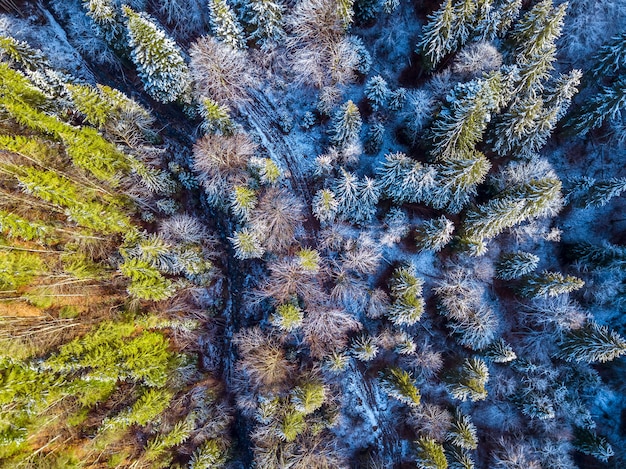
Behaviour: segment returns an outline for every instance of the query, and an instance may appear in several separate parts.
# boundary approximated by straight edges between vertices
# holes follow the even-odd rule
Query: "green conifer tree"
[[[410,373],[397,367],[388,368],[381,372],[379,378],[383,389],[392,397],[411,407],[415,407],[419,406],[421,398],[419,390],[416,385],[414,379]]]
[[[367,153],[373,154],[377,154],[381,149],[383,144],[385,128],[384,124],[381,122],[374,122],[369,128],[366,138],[364,146]]]
[[[525,278],[522,286],[520,292],[523,296],[536,298],[538,297],[557,296],[561,294],[568,293],[579,289],[583,287],[585,282],[577,277],[571,276],[564,276],[558,272],[545,271],[540,274],[536,274],[530,275]]]
[[[350,100],[343,105],[334,115],[330,130],[331,138],[331,143],[339,148],[343,148],[351,144],[358,142],[362,123],[361,117],[357,106]]]
[[[430,437],[420,437],[416,442],[416,449],[417,453],[416,464],[419,469],[448,469],[448,463],[444,453],[443,446]]]
[[[246,22],[253,28],[248,38],[260,44],[262,49],[267,49],[284,37],[283,20],[284,6],[280,1],[272,0],[250,0],[246,5],[246,12],[245,16]]]
[[[166,103],[172,102],[182,98],[187,91],[190,84],[190,77],[188,68],[184,60],[180,49],[173,40],[166,36],[165,32],[157,26],[151,18],[143,13],[137,13],[125,5],[123,10],[127,20],[127,30],[131,52],[131,58],[138,70],[139,75],[147,92],[156,100]]]
[[[540,261],[539,257],[531,253],[525,252],[517,252],[513,253],[506,253],[501,256],[496,268],[496,276],[503,280],[510,280],[518,278],[531,273],[536,269]]]
[[[568,361],[573,361],[589,363],[604,362],[610,361],[626,353],[626,341],[614,331],[609,330],[609,328],[590,321],[587,325],[579,329],[572,329],[566,333],[560,344],[560,355]]]
[[[458,409],[457,409],[450,429],[447,436],[447,440],[452,444],[460,448],[468,450],[474,450],[478,448],[477,432],[476,428],[469,416],[464,414]]]
[[[437,183],[431,199],[431,203],[434,208],[441,209],[446,208],[449,213],[456,213],[462,210],[464,206],[468,203],[471,197],[476,195],[477,191],[477,186],[484,181],[488,172],[491,167],[491,164],[482,153],[475,151],[462,157],[455,157],[447,158],[437,165]]]
[[[574,447],[583,453],[594,457],[601,461],[606,462],[615,454],[613,448],[608,442],[605,437],[596,434],[596,432],[590,429],[582,428],[576,428],[575,431]]]
[[[244,49],[246,46],[243,30],[231,8],[225,0],[209,0],[209,9],[212,26],[214,34],[219,40],[235,49]]]
[[[436,219],[428,220],[416,228],[416,243],[419,249],[424,250],[431,250],[438,253],[445,245],[449,243],[452,238],[452,234],[454,230],[454,224],[443,215]]]
[[[386,81],[379,75],[377,75],[370,78],[366,83],[364,91],[365,95],[374,111],[377,111],[385,107],[390,94],[390,91]]]
[[[585,208],[596,207],[601,207],[605,205],[614,197],[620,196],[622,192],[626,191],[626,178],[611,178],[611,179],[594,183],[582,198],[582,202]]]
[[[448,389],[453,397],[462,401],[469,399],[473,401],[484,400],[487,396],[487,391],[485,386],[489,378],[489,371],[485,362],[479,358],[474,357],[466,359],[459,369],[449,377]]]
[[[609,86],[605,87],[601,87],[600,92],[586,103],[580,109],[574,116],[570,124],[577,133],[582,136],[586,135],[589,131],[601,126],[605,119],[616,119],[621,111],[626,105],[626,78],[620,76]]]

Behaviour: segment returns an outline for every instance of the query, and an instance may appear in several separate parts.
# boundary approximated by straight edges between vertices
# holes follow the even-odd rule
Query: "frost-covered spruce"
[[[473,209],[468,211],[465,221],[464,230],[465,237],[471,240],[478,240],[492,238],[499,234],[505,229],[513,226],[523,220],[522,212],[524,207],[524,202],[510,198],[503,199],[494,199]]]
[[[411,326],[421,319],[424,309],[424,301],[422,296],[423,280],[416,276],[415,268],[410,265],[397,268],[394,272],[390,281],[390,287],[392,292],[393,300],[387,311],[387,315],[392,323],[397,326]]]
[[[208,4],[209,8],[211,22],[214,34],[222,42],[236,49],[242,49],[246,47],[245,39],[242,28],[232,10],[225,0],[209,0]]]
[[[383,194],[398,203],[405,203],[426,202],[430,200],[435,183],[435,169],[431,166],[425,166],[409,157],[403,153],[398,152],[386,155],[385,160],[377,170],[378,180]]]
[[[604,362],[610,361],[615,359],[626,353],[626,341],[620,335],[606,327],[591,321],[586,325],[579,329],[573,329],[567,332],[560,343],[560,356],[564,358],[568,361],[573,361],[589,363]]]
[[[334,192],[338,205],[338,213],[345,218],[350,218],[358,209],[360,185],[356,175],[341,168],[341,174],[335,183]]]
[[[406,88],[398,88],[398,89],[389,93],[388,108],[392,111],[399,111],[404,105],[406,100],[407,92]]]
[[[331,143],[339,148],[343,148],[358,140],[362,124],[360,113],[356,105],[350,99],[336,112],[333,118],[330,129],[331,139]]]
[[[608,180],[597,182],[592,185],[586,194],[581,198],[585,208],[596,207],[601,207],[605,205],[614,197],[620,196],[622,192],[626,191],[626,178],[613,178]]]
[[[425,90],[411,90],[407,92],[405,89],[401,88],[392,93],[389,102],[389,108],[392,110],[404,109],[400,114],[403,126],[403,133],[409,140],[414,145],[422,138],[423,130],[431,119],[434,113],[436,102],[432,93]]]
[[[424,250],[431,250],[438,253],[452,238],[452,234],[454,230],[454,224],[443,215],[436,219],[428,220],[416,228],[416,243],[419,249]]]
[[[252,28],[249,38],[259,43],[263,49],[269,48],[283,37],[285,33],[283,27],[283,18],[284,6],[280,0],[250,0],[245,3],[246,11],[245,15],[246,21]]]
[[[334,192],[328,189],[320,189],[315,195],[312,203],[313,207],[312,208],[314,216],[319,220],[322,225],[333,222],[338,212],[339,204],[335,196]]]
[[[359,360],[365,362],[373,360],[379,352],[379,348],[372,337],[365,335],[363,335],[356,338],[352,341],[351,350],[352,355]]]
[[[228,107],[224,106],[209,98],[202,98],[199,108],[199,112],[203,120],[201,127],[205,132],[216,133],[221,133],[225,135],[231,135],[234,131],[234,125],[230,118]]]
[[[370,127],[367,134],[364,146],[367,153],[371,154],[375,154],[379,152],[383,144],[385,128],[383,123],[379,122],[374,122]]]
[[[361,38],[353,35],[346,36],[347,43],[351,46],[357,58],[357,61],[355,65],[355,71],[362,75],[367,75],[369,72],[371,67],[372,61],[371,55],[365,46]]]
[[[483,133],[491,119],[491,115],[499,110],[508,100],[511,92],[508,81],[501,71],[495,71],[484,77],[475,79],[470,82],[457,84],[446,98],[446,102],[442,110],[434,121],[430,131],[433,142],[432,154],[435,158],[444,160],[453,156],[461,157],[472,153],[476,144],[483,139]]]
[[[463,449],[474,450],[478,448],[477,430],[470,417],[464,414],[457,408],[452,425],[446,438],[451,444]]]
[[[387,82],[379,75],[377,75],[372,77],[366,82],[364,91],[365,95],[374,111],[377,111],[385,107],[390,94],[390,91]]]
[[[449,377],[448,390],[453,397],[462,401],[470,400],[474,401],[483,400],[487,397],[487,391],[485,386],[489,378],[489,370],[485,362],[481,358],[473,357],[465,360],[463,364]]]
[[[291,332],[299,328],[302,324],[304,316],[303,311],[296,305],[289,303],[278,305],[275,312],[270,318],[270,323],[284,332]]]
[[[125,37],[125,30],[122,18],[119,11],[119,2],[115,0],[83,0],[83,7],[86,11],[87,16],[91,18],[95,26],[95,30],[96,34],[105,40],[110,46],[119,52],[124,47]]]
[[[397,367],[389,368],[382,371],[379,376],[381,386],[390,396],[411,407],[418,407],[421,399],[420,392],[412,375],[408,372]]]
[[[457,47],[458,39],[455,33],[455,14],[452,0],[444,0],[439,9],[430,15],[429,15],[427,24],[422,28],[422,37],[417,46],[417,51],[421,53],[428,68],[435,68],[443,58]]]
[[[621,111],[626,107],[626,77],[619,77],[609,86],[605,87],[601,87],[600,92],[579,109],[573,119],[571,125],[577,131],[579,135],[583,136],[591,130],[600,127],[606,118],[617,120]]]
[[[510,345],[501,338],[490,345],[485,351],[484,355],[489,361],[497,363],[507,363],[514,360],[518,357]]]
[[[397,207],[393,207],[389,211],[385,218],[384,223],[386,227],[386,231],[381,237],[380,242],[384,245],[392,245],[399,242],[401,239],[409,233],[409,220],[405,211]]]
[[[419,469],[448,469],[448,463],[445,455],[443,446],[433,439],[429,437],[421,436],[416,442],[416,464]]]
[[[525,252],[516,252],[514,253],[506,253],[501,256],[496,268],[496,276],[503,280],[510,280],[519,278],[530,273],[536,269],[541,258],[531,253]]]
[[[605,462],[614,455],[614,451],[612,447],[608,442],[605,437],[596,434],[595,430],[584,428],[576,428],[574,435],[574,447],[583,453],[594,457]]]
[[[512,153],[517,157],[528,158],[538,152],[546,143],[559,119],[564,116],[576,92],[582,75],[579,70],[573,70],[569,73],[559,76],[554,85],[541,95],[534,93],[525,94],[514,101],[507,111],[496,117],[492,142],[496,151],[501,155],[506,155]]]
[[[376,180],[365,176],[363,180],[359,182],[358,193],[358,203],[356,209],[351,216],[352,220],[362,223],[370,221],[374,217],[376,210],[376,205],[378,202],[380,194],[380,189]]]
[[[235,250],[235,256],[240,259],[261,258],[265,250],[257,234],[247,228],[244,228],[235,232],[233,236],[229,238]]]
[[[554,8],[552,0],[542,0],[533,7],[516,25],[512,33],[512,37],[515,42],[515,58],[519,72],[519,84],[522,90],[536,89],[540,91],[543,87],[542,82],[548,78],[553,67],[553,63],[556,59],[556,41],[560,35],[566,11],[567,4],[562,4]]]
[[[247,220],[249,217],[251,212],[256,206],[258,202],[256,192],[252,189],[246,186],[240,185],[235,185],[229,195],[232,212],[241,220]]]
[[[477,191],[477,186],[484,181],[491,166],[491,164],[482,153],[475,151],[461,158],[456,157],[448,158],[436,166],[437,170],[437,182],[430,202],[433,207],[439,209],[447,208],[447,211],[451,213],[458,213],[469,202],[471,197],[476,195]]]
[[[535,298],[541,297],[556,296],[574,291],[583,287],[585,282],[579,278],[572,276],[564,276],[558,272],[545,271],[540,274],[529,275],[525,278],[522,286],[519,291],[523,296]]]
[[[183,96],[190,84],[190,77],[188,68],[176,43],[171,39],[144,13],[137,13],[125,5],[123,10],[127,20],[127,30],[131,52],[131,58],[138,70],[139,75],[147,92],[156,100],[166,103],[175,101]]]
[[[583,242],[573,245],[571,250],[572,256],[578,262],[590,269],[599,268],[603,268],[619,270],[626,267],[626,247],[612,244],[605,242],[599,244],[595,244],[587,242]]]
[[[606,76],[619,75],[620,71],[626,70],[626,31],[611,38],[610,42],[603,46],[594,58],[595,62],[592,72],[595,77],[602,77]]]

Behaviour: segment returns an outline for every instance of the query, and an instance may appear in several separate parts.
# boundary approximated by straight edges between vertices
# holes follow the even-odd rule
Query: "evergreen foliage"
[[[571,276],[564,276],[557,272],[545,271],[540,274],[536,274],[525,277],[520,291],[523,296],[532,297],[551,297],[571,292],[579,289],[583,287],[585,282],[577,277]]]
[[[531,273],[536,269],[540,261],[539,257],[531,253],[525,252],[512,252],[510,253],[506,253],[501,256],[496,268],[496,273],[497,277],[503,280],[510,280],[518,278]]]
[[[421,225],[416,228],[416,243],[419,248],[423,250],[431,250],[435,252],[442,250],[445,245],[449,243],[452,238],[452,234],[454,230],[454,224],[443,215],[436,219],[430,220]]]
[[[208,3],[213,32],[218,39],[224,43],[235,49],[242,49],[246,47],[243,30],[231,8],[225,0],[210,0]]]
[[[435,441],[434,439],[427,437],[420,437],[420,439],[416,441],[416,449],[417,453],[416,464],[419,469],[448,469],[448,463],[444,453],[443,446]]]
[[[448,389],[453,398],[463,401],[469,399],[473,401],[484,400],[487,396],[487,391],[485,386],[489,378],[489,371],[485,362],[479,358],[473,357],[465,360],[461,366],[449,378]]]
[[[462,413],[457,409],[451,428],[448,434],[447,439],[450,443],[460,448],[467,450],[474,450],[478,447],[477,432],[475,425],[471,421],[470,417]]]
[[[344,148],[351,144],[357,143],[359,139],[359,134],[362,124],[361,116],[357,107],[351,100],[344,103],[335,114],[332,121],[330,130],[331,138],[331,143],[339,148]]]
[[[189,71],[179,48],[152,19],[143,13],[138,13],[126,6],[122,9],[127,19],[127,32],[131,51],[130,55],[133,62],[136,66],[141,79],[147,92],[156,100],[167,103],[182,99],[184,94],[188,91],[190,80]]]
[[[387,83],[379,74],[370,78],[367,82],[364,89],[365,95],[374,111],[377,111],[385,107],[390,93]]]
[[[589,363],[602,362],[610,361],[626,353],[626,341],[620,335],[606,327],[591,321],[586,325],[578,329],[574,329],[567,331],[560,344],[560,353],[566,360]]]
[[[389,395],[397,399],[408,406],[415,407],[420,405],[421,396],[419,391],[411,374],[410,373],[399,368],[389,368],[380,373],[380,379],[381,385]]]
[[[268,0],[250,0],[246,6],[247,10],[245,16],[247,24],[252,25],[252,31],[249,36],[250,39],[259,43],[263,49],[267,49],[271,47],[283,38],[285,34],[283,27],[283,22],[284,6],[280,1]]]
[[[606,462],[614,455],[614,451],[612,447],[604,437],[596,434],[593,430],[581,428],[577,428],[575,434],[574,446],[580,451],[585,454],[591,455],[601,461]]]

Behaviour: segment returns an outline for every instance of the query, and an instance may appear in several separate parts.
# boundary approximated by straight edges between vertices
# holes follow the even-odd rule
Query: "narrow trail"
[[[311,193],[306,183],[306,179],[301,170],[301,166],[296,160],[298,153],[298,145],[290,134],[285,135],[280,129],[278,123],[274,117],[279,115],[279,111],[269,99],[261,91],[254,91],[251,95],[253,101],[245,106],[245,112],[248,124],[257,132],[261,139],[262,145],[272,159],[285,167],[291,174],[290,181],[293,189],[305,202],[309,211],[312,198]]]

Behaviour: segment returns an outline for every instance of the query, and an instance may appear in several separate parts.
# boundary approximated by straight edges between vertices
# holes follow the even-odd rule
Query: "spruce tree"
[[[225,0],[209,0],[209,11],[213,32],[219,40],[235,49],[244,49],[246,46],[243,30],[231,8]]]
[[[573,118],[570,124],[579,135],[584,136],[591,130],[600,127],[606,118],[613,119],[617,119],[621,110],[626,106],[626,78],[620,76],[609,86],[601,87],[600,92],[583,105]]]
[[[390,396],[411,407],[416,407],[420,405],[421,396],[413,377],[409,372],[396,367],[392,368],[388,368],[382,371],[379,378],[383,388]]]
[[[464,414],[457,408],[450,431],[448,432],[447,439],[450,443],[460,448],[468,450],[474,450],[478,447],[477,432],[476,428],[469,416]]]
[[[454,224],[443,215],[441,217],[424,222],[424,223],[416,228],[416,244],[420,250],[431,250],[438,253],[445,245],[449,243],[452,238],[452,234],[454,230]]]
[[[585,428],[576,428],[574,434],[574,447],[583,453],[595,457],[601,461],[606,462],[614,455],[614,451],[612,447],[608,442],[605,437],[597,435],[595,431]]]
[[[416,462],[418,469],[448,469],[448,463],[444,453],[443,446],[430,437],[420,437],[416,442],[416,451],[417,453]]]
[[[579,329],[573,329],[567,332],[560,343],[560,355],[568,361],[573,361],[589,363],[604,362],[610,361],[615,359],[626,353],[626,341],[614,331],[609,330],[609,328],[590,321],[587,325]]]
[[[553,68],[553,63],[556,59],[556,47],[555,42],[560,35],[567,7],[566,3],[554,8],[552,0],[542,0],[531,9],[514,28],[512,35],[516,45],[515,50],[515,59],[519,68],[520,85],[524,91],[534,88],[542,90],[542,81],[549,77],[549,73]]]
[[[496,276],[503,280],[512,280],[521,277],[530,273],[536,269],[540,261],[539,257],[531,253],[525,252],[517,252],[513,253],[506,253],[501,256],[496,268]]]
[[[358,143],[362,122],[360,114],[356,105],[350,100],[343,105],[335,114],[332,121],[330,130],[331,138],[331,143],[339,148],[344,148],[354,143]]]
[[[517,359],[517,356],[512,347],[501,338],[494,342],[486,349],[485,353],[485,357],[490,361],[496,363],[507,363]]]
[[[614,197],[620,196],[622,192],[626,191],[626,178],[613,178],[608,180],[597,182],[592,185],[584,196],[581,197],[585,208],[596,207],[601,207],[605,205]]]
[[[367,153],[372,154],[377,154],[381,149],[383,144],[385,128],[384,124],[380,122],[374,122],[369,128],[366,138],[364,146]]]
[[[436,172],[434,167],[422,165],[421,163],[412,159],[403,153],[393,153],[385,156],[385,159],[382,164],[377,170],[378,180],[383,194],[398,203],[406,203],[426,202],[431,199],[433,190],[435,186],[435,176]]]
[[[284,6],[280,0],[251,0],[246,3],[246,9],[245,18],[247,23],[252,27],[252,31],[249,36],[250,39],[260,44],[262,49],[267,49],[284,37],[283,20]]]
[[[390,91],[386,81],[379,75],[372,77],[366,82],[364,91],[365,95],[374,111],[377,111],[385,107],[390,94]]]
[[[436,166],[437,170],[437,183],[433,192],[431,203],[434,208],[441,209],[446,208],[449,213],[458,213],[469,201],[471,197],[476,195],[477,191],[477,186],[484,181],[488,172],[492,165],[481,152],[474,151],[462,157],[452,157],[444,160]]]
[[[594,57],[595,65],[592,69],[592,73],[595,77],[600,78],[608,76],[617,76],[621,72],[626,69],[626,32],[623,32],[613,37],[612,37],[608,43],[602,47]]]
[[[456,19],[452,0],[444,0],[439,9],[428,17],[428,22],[424,27],[422,31],[422,38],[417,46],[417,51],[421,53],[428,68],[432,69],[436,67],[443,58],[457,47],[457,38],[454,30]]]
[[[210,133],[220,133],[224,135],[231,135],[234,131],[234,125],[230,118],[229,111],[227,107],[218,103],[212,99],[208,98],[202,98],[199,108],[199,112],[204,121],[201,126],[204,131]]]
[[[536,298],[541,297],[556,296],[574,291],[583,287],[585,282],[577,277],[571,276],[564,276],[558,272],[545,271],[540,274],[529,275],[524,280],[520,292],[523,296]]]
[[[339,204],[334,193],[328,189],[320,189],[315,195],[312,203],[313,207],[312,208],[314,216],[319,220],[322,225],[330,223],[334,220],[338,210]]]
[[[182,56],[182,52],[173,40],[168,37],[155,23],[150,17],[143,13],[137,13],[125,5],[123,10],[127,20],[127,30],[131,52],[131,58],[138,70],[139,75],[147,92],[156,100],[166,103],[182,98],[190,84],[189,70]]]
[[[484,400],[487,396],[487,391],[485,386],[489,378],[489,371],[485,362],[479,358],[474,357],[465,360],[463,364],[450,376],[449,380],[448,389],[453,397],[462,401],[469,399],[473,401]]]
[[[399,267],[394,271],[390,282],[390,286],[394,300],[388,309],[387,314],[390,320],[397,326],[409,326],[414,324],[420,319],[424,309],[424,301],[422,295],[423,279],[416,276],[415,268],[411,265]]]
[[[432,155],[439,159],[446,159],[454,156],[461,157],[472,153],[476,144],[482,140],[482,136],[493,113],[497,112],[508,101],[510,92],[508,88],[507,82],[501,72],[497,71],[483,78],[479,78],[467,83],[459,83],[449,95],[442,110],[438,115],[431,128],[431,136],[433,140],[433,146]]]

